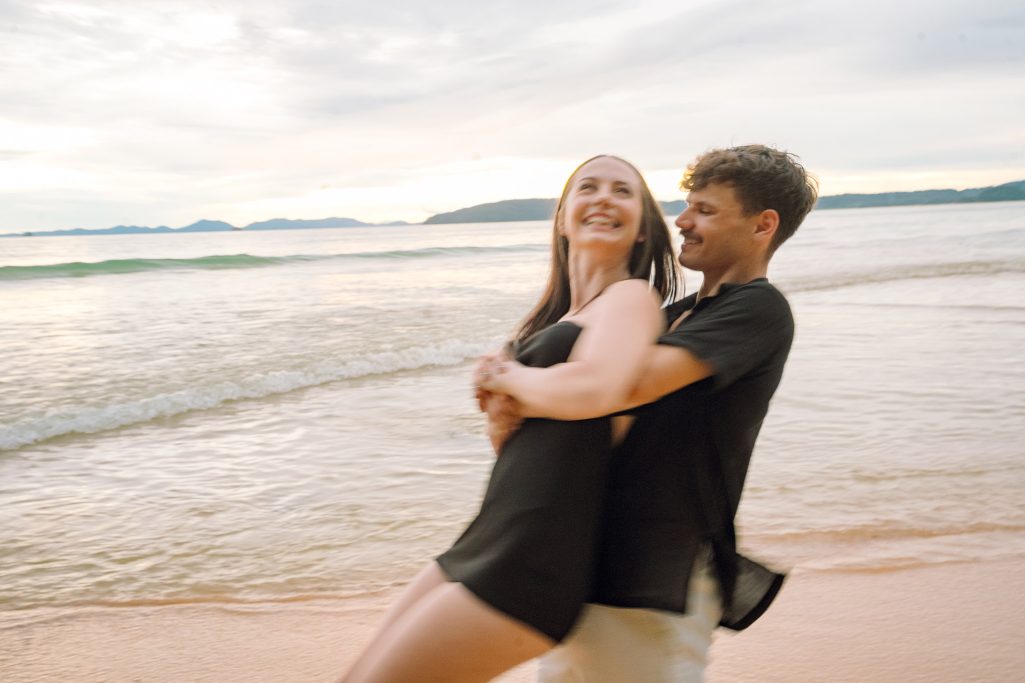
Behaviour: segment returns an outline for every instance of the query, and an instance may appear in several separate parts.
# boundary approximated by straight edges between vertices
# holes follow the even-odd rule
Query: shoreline
[[[713,645],[707,680],[713,682],[828,681],[838,683],[872,680],[876,683],[947,680],[1012,681],[1025,667],[1025,655],[1015,634],[1025,630],[1025,579],[1018,560],[938,565],[878,573],[794,572],[764,618],[739,635],[720,630]],[[371,598],[270,606],[194,605],[163,607],[85,608],[27,623],[6,625],[0,613],[0,678],[8,683],[65,679],[84,681],[335,681],[374,631],[389,598]],[[499,678],[504,683],[533,680],[534,664],[528,663]]]

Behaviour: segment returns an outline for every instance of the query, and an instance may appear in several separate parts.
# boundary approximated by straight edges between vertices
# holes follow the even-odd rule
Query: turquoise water
[[[537,296],[545,278],[549,227],[545,222],[158,235],[7,238],[0,241],[0,604],[6,619],[34,618],[56,608],[207,601],[268,603],[359,595],[396,586],[451,542],[475,511],[492,461],[470,393],[468,364],[475,355],[499,343]],[[885,571],[904,566],[1025,556],[1025,362],[1025,304],[1025,203],[817,211],[779,254],[769,275],[789,296],[798,322],[798,339],[755,455],[740,516],[741,543],[749,550],[799,571]]]

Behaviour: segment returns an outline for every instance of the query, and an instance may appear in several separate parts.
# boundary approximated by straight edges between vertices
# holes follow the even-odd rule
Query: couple
[[[683,237],[679,263],[704,275],[701,290],[659,311],[659,304],[673,296],[678,275],[662,213],[636,168],[617,157],[599,156],[585,162],[569,177],[555,212],[551,274],[546,291],[511,343],[515,361],[495,356],[479,364],[477,376],[499,454],[478,516],[454,545],[422,571],[386,614],[382,628],[346,675],[346,682],[482,681],[541,654],[541,681],[700,681],[714,626],[744,627],[759,615],[778,589],[781,578],[736,554],[733,523],[753,445],[790,348],[794,325],[786,300],[765,278],[771,255],[795,231],[816,201],[815,185],[792,155],[759,145],[709,151],[689,166],[682,183],[689,204],[676,221]],[[526,419],[510,436],[506,427],[518,417]]]

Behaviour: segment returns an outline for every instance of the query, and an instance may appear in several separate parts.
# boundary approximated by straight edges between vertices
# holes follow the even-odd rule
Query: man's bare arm
[[[714,368],[683,347],[656,344],[650,351],[640,378],[625,401],[617,410],[624,410],[655,401],[684,387],[714,375]]]

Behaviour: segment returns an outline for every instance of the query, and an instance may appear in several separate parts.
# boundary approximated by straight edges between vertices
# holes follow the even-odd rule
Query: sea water
[[[0,250],[0,620],[20,622],[77,607],[197,603],[267,605],[362,596],[393,588],[451,543],[475,513],[493,461],[470,390],[471,359],[502,342],[537,298],[546,280],[551,225],[528,222],[251,232],[3,238]],[[887,571],[912,566],[1025,556],[1025,202],[814,212],[774,260],[769,278],[789,296],[797,323],[796,344],[756,449],[738,519],[741,548],[780,566],[808,572]],[[701,282],[688,272],[688,291]]]

